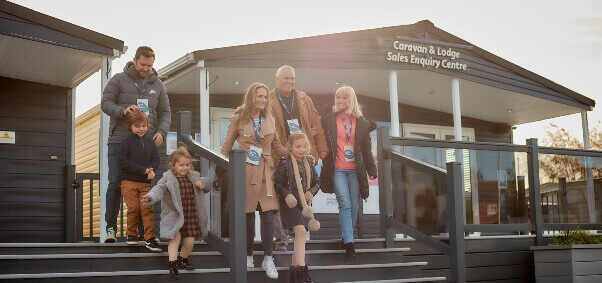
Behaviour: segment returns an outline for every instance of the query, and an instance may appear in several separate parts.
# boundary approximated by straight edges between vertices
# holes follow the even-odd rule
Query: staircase
[[[168,280],[167,242],[159,243],[165,252],[157,253],[149,252],[140,241],[139,245],[130,246],[125,243],[108,244],[90,243],[67,244],[63,243],[53,244],[0,244],[0,280],[7,282],[23,281],[32,282],[36,281],[53,282],[164,282]],[[350,260],[345,259],[344,251],[339,249],[340,240],[312,240],[307,243],[306,261],[309,267],[312,279],[317,282],[445,282],[445,277],[421,277],[421,269],[426,266],[427,262],[404,262],[404,253],[408,251],[403,242],[396,242],[396,248],[385,249],[383,239],[357,239],[356,244],[356,256]],[[197,242],[190,257],[190,261],[197,269],[191,271],[181,270],[182,282],[228,282],[229,278],[228,260],[203,242]],[[277,280],[269,279],[260,266],[263,259],[260,243],[255,243],[255,268],[248,270],[248,282],[289,282],[289,267],[292,252],[273,252],[279,275]]]

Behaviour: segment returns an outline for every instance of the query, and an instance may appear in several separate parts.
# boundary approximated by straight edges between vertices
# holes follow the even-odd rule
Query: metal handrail
[[[498,151],[519,152],[530,152],[531,150],[529,146],[525,145],[519,145],[502,143],[482,142],[457,141],[453,140],[446,140],[424,139],[419,138],[397,137],[391,137],[391,145],[407,146],[430,147],[457,149],[480,150]]]
[[[228,259],[230,266],[230,282],[247,282],[246,255],[246,199],[245,188],[246,172],[245,167],[246,153],[242,150],[231,150],[229,153],[229,158],[222,156],[193,139],[191,135],[191,117],[192,113],[189,111],[180,111],[179,114],[177,139],[179,143],[183,143],[187,145],[188,149],[202,158],[207,160],[225,169],[229,172],[229,188],[228,192],[229,210],[229,239],[228,243],[215,234],[210,232],[205,241]]]

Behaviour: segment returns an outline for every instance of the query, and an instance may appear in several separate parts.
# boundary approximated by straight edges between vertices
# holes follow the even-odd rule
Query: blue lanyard
[[[295,101],[294,93],[292,93],[292,101],[290,111],[289,110],[289,109],[281,97],[281,95],[278,90],[277,88],[276,90],[277,96],[281,103],[281,104],[286,111],[292,119],[292,112],[294,107]]]
[[[260,144],[259,143],[261,130],[262,124],[261,118],[262,117],[258,118],[258,127],[257,127],[255,122],[254,122],[252,117],[251,119],[253,125],[255,136],[256,141],[256,145]]]
[[[344,116],[343,115],[342,110],[340,113],[346,137],[348,143],[351,137],[353,128],[352,123],[352,118],[350,115],[350,127],[348,132],[347,129]]]
[[[136,87],[139,90],[141,98],[147,89],[149,85],[150,84],[146,84],[144,88],[141,91],[140,88],[137,82],[134,82]]]

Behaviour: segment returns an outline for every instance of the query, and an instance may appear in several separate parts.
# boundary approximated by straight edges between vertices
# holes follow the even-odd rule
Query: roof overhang
[[[101,68],[101,61],[103,57],[120,57],[126,50],[123,41],[77,26],[4,0],[0,0],[0,76],[53,85],[73,88]]]
[[[260,81],[274,87],[275,71],[281,65],[292,65],[296,72],[296,87],[311,95],[332,95],[341,84],[353,86],[359,95],[389,100],[389,71],[397,70],[399,101],[400,103],[448,113],[452,113],[451,80],[457,77],[460,81],[461,107],[463,116],[509,125],[517,125],[577,113],[583,110],[591,110],[595,104],[593,100],[568,89],[492,54],[437,28],[428,21],[423,21],[416,24],[262,43],[196,51],[159,70],[159,75],[164,75],[168,94],[200,94],[200,67],[206,67],[209,71],[210,93],[214,95],[242,94],[250,83]],[[386,49],[383,38],[396,38],[405,34],[428,34],[441,40],[442,45],[457,47],[470,47],[462,61],[481,66],[467,73],[392,64],[388,62],[378,62]],[[360,50],[352,54],[344,54],[354,48]]]

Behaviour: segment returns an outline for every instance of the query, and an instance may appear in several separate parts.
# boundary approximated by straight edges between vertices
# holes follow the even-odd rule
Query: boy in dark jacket
[[[144,238],[146,241],[146,247],[152,251],[158,252],[162,251],[157,242],[154,230],[154,219],[152,206],[140,206],[140,197],[149,193],[151,180],[155,177],[155,171],[159,167],[160,161],[159,153],[154,141],[150,137],[146,136],[148,129],[148,116],[141,110],[135,110],[132,114],[128,115],[126,124],[131,133],[120,143],[119,158],[121,189],[124,200],[127,205],[127,244],[137,244],[139,217],[141,213],[144,227]]]

